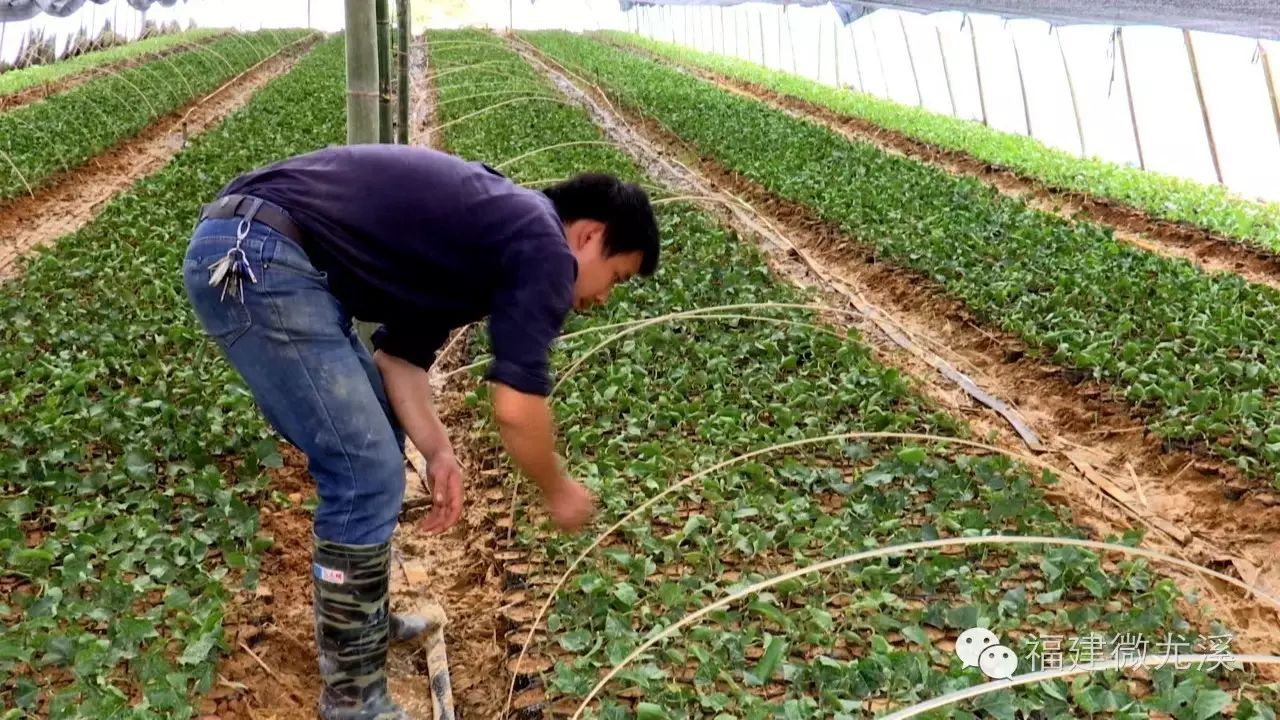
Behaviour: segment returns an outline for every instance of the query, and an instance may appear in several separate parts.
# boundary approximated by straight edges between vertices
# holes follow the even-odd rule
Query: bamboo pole
[[[854,63],[855,75],[857,79],[858,87],[859,92],[867,92],[865,80],[862,70],[862,64],[859,58],[855,32],[851,22],[848,27],[852,51],[852,56]]]
[[[783,16],[785,12],[785,6],[779,5],[779,13],[777,25],[778,30],[777,35],[777,60],[778,70],[782,70],[782,50],[783,42],[782,38]]]
[[[1016,39],[1016,34],[1009,30],[1009,34],[1015,57],[1015,65],[1019,81],[1020,90],[1022,103],[1024,108],[1024,120],[1028,137],[1034,137],[1032,129],[1031,114],[1029,105],[1028,94],[1023,71],[1020,52]]]
[[[399,43],[399,53],[398,60],[399,70],[397,99],[398,103],[398,134],[397,141],[401,144],[409,144],[410,74],[410,49],[412,34],[411,25],[412,21],[410,0],[397,0],[397,24]]]
[[[1146,169],[1145,160],[1140,138],[1139,127],[1137,121],[1135,104],[1123,38],[1122,28],[1118,27],[1115,32],[1124,82],[1125,82],[1128,106],[1140,169]]]
[[[1259,42],[1260,58],[1262,63],[1265,81],[1271,104],[1278,140],[1280,140],[1280,97],[1280,93],[1277,89],[1277,76],[1271,65],[1270,57],[1263,45]]]
[[[1055,28],[1060,54],[1066,76],[1080,147],[1081,158],[1088,156],[1083,124],[1078,101],[1077,90],[1066,55],[1060,29]]]
[[[727,36],[725,32],[724,19],[725,11],[723,6],[719,6],[719,17],[720,49],[720,54],[728,54],[727,47]]]
[[[982,80],[978,49],[976,38],[976,25],[973,20],[966,16],[969,25],[976,80],[981,113],[981,118],[984,125],[989,125],[989,123]]]
[[[1215,138],[1211,123],[1190,31],[1184,28],[1183,35],[1195,89],[1200,107],[1203,123],[1213,165],[1218,184],[1225,184]]]
[[[375,12],[377,39],[378,102],[379,134],[379,143],[392,143],[393,135],[392,130],[390,40],[390,19],[389,0],[375,0]]]
[[[900,27],[902,31],[913,79],[914,86],[917,92],[918,106],[923,107],[923,96],[916,65],[908,33],[905,24],[904,13],[899,12],[898,16]]]
[[[935,32],[943,70],[947,88],[951,112],[952,117],[958,117],[958,111],[954,95],[953,86],[940,29],[939,27],[935,26]]]
[[[837,88],[843,88],[841,76],[838,29],[839,17],[836,22],[832,24],[832,38],[833,62],[835,73],[835,80]]]
[[[885,96],[891,98],[888,79],[884,66],[880,42],[873,18],[868,20],[872,35],[873,45],[875,49],[875,55],[885,89]]]
[[[791,52],[793,73],[798,75],[798,65],[797,54],[795,49],[793,29],[790,20],[790,15],[784,12],[786,22],[788,45]]]
[[[821,82],[822,58],[822,44],[823,40],[821,19],[819,18],[817,37],[816,70],[815,77],[816,81]]]
[[[378,91],[376,25],[374,7],[366,0],[345,0],[347,97],[347,143],[352,144],[378,142]]]

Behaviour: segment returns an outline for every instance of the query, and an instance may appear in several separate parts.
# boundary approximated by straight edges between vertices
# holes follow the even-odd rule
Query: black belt
[[[200,220],[211,219],[223,219],[241,216],[260,222],[300,244],[304,242],[303,232],[284,209],[277,205],[246,195],[231,194],[223,197],[202,207]]]

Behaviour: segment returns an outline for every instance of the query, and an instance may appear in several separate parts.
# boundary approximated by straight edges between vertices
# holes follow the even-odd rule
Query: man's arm
[[[432,510],[420,524],[425,532],[437,532],[449,529],[460,519],[462,511],[462,475],[446,431],[435,410],[427,371],[419,366],[379,350],[374,353],[374,360],[380,372],[392,408],[405,433],[426,459],[428,472],[432,482],[433,502]]]
[[[588,490],[565,474],[555,453],[555,433],[553,415],[544,396],[522,392],[500,382],[495,382],[492,387],[494,412],[505,448],[521,470],[537,484],[542,494],[548,511],[556,525],[565,530],[576,530],[589,520],[594,510],[594,502]]]

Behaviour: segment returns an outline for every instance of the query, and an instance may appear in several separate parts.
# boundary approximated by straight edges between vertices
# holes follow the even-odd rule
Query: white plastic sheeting
[[[982,121],[984,103],[988,125],[1025,136],[1029,117],[1032,137],[1073,154],[1083,154],[1065,68],[1069,65],[1080,111],[1085,154],[1120,164],[1139,166],[1138,147],[1130,115],[1129,92],[1113,27],[1094,25],[1052,26],[1041,20],[1006,20],[993,16],[953,13],[920,14],[882,9],[843,26],[833,9],[750,3],[726,7],[686,6],[636,7],[628,13],[629,28],[649,37],[734,56],[834,85],[838,68],[840,84],[908,105],[920,105],[934,112]],[[1263,67],[1265,49],[1276,72],[1280,74],[1280,43],[1193,31],[1192,38],[1225,186],[1244,196],[1280,201],[1280,137],[1269,99]],[[1122,38],[1145,168],[1210,184],[1217,181],[1182,31],[1168,27],[1126,26]],[[973,32],[985,103],[979,102]]]

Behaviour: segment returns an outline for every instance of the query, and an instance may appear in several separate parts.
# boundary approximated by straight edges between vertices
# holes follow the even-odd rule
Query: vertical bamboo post
[[[822,57],[822,45],[823,39],[821,29],[822,31],[822,25],[821,18],[819,18],[818,26],[817,39],[816,67],[815,80],[821,83]]]
[[[354,144],[378,142],[378,90],[376,24],[374,8],[367,0],[345,0],[347,97],[347,143]]]
[[[307,0],[306,16],[307,20],[307,28],[310,29],[312,28],[312,17],[311,13],[312,7],[312,0]]]
[[[873,18],[868,20],[872,35],[873,45],[875,49],[875,55],[885,89],[885,96],[891,98],[888,78],[884,66],[881,48],[881,43],[876,30]]]
[[[1218,184],[1225,184],[1215,138],[1211,123],[1190,31],[1184,28],[1183,35],[1195,89],[1201,112],[1204,127]]]
[[[835,74],[835,81],[837,89],[843,87],[841,76],[839,43],[838,26],[841,19],[837,16],[837,21],[832,24],[832,38],[833,62]]]
[[[1122,28],[1118,27],[1115,32],[1124,82],[1128,101],[1128,106],[1137,154],[1140,168],[1146,170],[1145,160],[1140,137],[1140,133],[1136,115],[1136,110],[1132,84],[1129,72],[1123,37]]]
[[[783,22],[783,16],[785,12],[785,6],[780,4],[779,6],[779,13],[777,25],[777,58],[778,70],[782,70]]]
[[[980,101],[981,118],[984,125],[989,125],[988,117],[982,80],[978,49],[976,38],[976,25],[972,19],[966,16],[969,26],[971,37],[971,41],[979,101]]]
[[[767,67],[767,59],[765,49],[766,42],[763,18],[764,10],[760,9],[757,16],[758,20],[760,41],[760,62],[762,66]]]
[[[788,46],[791,52],[793,73],[798,75],[798,64],[797,55],[794,42],[794,37],[792,25],[790,21],[790,15],[784,12],[786,22]]]
[[[725,12],[724,6],[719,6],[719,18],[720,50],[720,54],[728,54],[727,47],[727,36],[725,32],[724,16]]]
[[[946,83],[951,114],[954,117],[958,117],[958,111],[955,99],[952,82],[940,28],[935,25],[935,31],[939,53]]]
[[[867,92],[865,81],[862,70],[862,64],[859,58],[855,32],[851,22],[848,27],[852,51],[852,56],[854,63],[855,75],[857,79],[858,87],[859,92]]]
[[[903,36],[909,60],[909,65],[912,73],[913,83],[917,93],[918,102],[918,106],[923,107],[923,96],[911,44],[909,39],[909,35],[905,26],[905,13],[898,11],[898,17]]]
[[[1024,119],[1028,138],[1033,136],[1031,117],[1031,113],[1029,105],[1028,94],[1022,66],[1020,52],[1016,39],[1016,35],[1006,25],[1006,31],[1008,31],[1015,57],[1015,65],[1019,81],[1020,90],[1022,103],[1024,108]]]
[[[1278,140],[1280,140],[1280,93],[1277,89],[1277,76],[1271,65],[1270,57],[1265,47],[1260,43],[1259,48],[1264,77],[1272,109]]]
[[[375,9],[377,40],[377,49],[379,132],[379,143],[391,143],[393,138],[392,127],[390,60],[390,31],[389,4],[388,0],[376,0]]]
[[[1068,85],[1077,132],[1079,140],[1081,157],[1087,157],[1087,149],[1083,124],[1079,106],[1077,91],[1065,51],[1060,29],[1055,28],[1054,32],[1057,38],[1061,58]]]
[[[398,102],[398,136],[397,141],[401,144],[409,144],[410,74],[410,47],[412,40],[412,32],[411,27],[412,19],[410,0],[397,0],[397,24],[399,43],[398,65],[399,69],[397,98]]]
[[[367,0],[345,0],[347,98],[347,144],[378,143],[380,130],[379,55],[378,30],[375,6]],[[355,323],[358,335],[366,348],[371,348],[371,336],[376,328],[374,324],[357,319]]]

